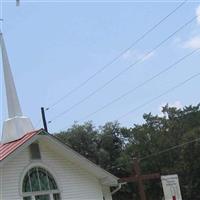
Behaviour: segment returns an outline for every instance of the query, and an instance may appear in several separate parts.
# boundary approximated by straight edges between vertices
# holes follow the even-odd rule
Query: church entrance
[[[55,181],[53,177],[46,169],[39,167],[33,167],[35,168],[31,168],[26,174],[23,180],[22,190],[23,200],[61,200],[60,196],[60,192]]]

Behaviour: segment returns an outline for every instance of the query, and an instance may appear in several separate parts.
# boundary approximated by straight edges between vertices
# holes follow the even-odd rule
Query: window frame
[[[35,196],[42,195],[49,195],[50,196],[50,200],[54,200],[53,195],[54,194],[59,194],[60,196],[60,200],[61,198],[60,191],[58,190],[50,190],[52,191],[47,191],[33,192],[27,192],[25,195],[25,192],[22,198],[27,197],[31,197],[31,200],[35,200]]]
[[[61,192],[61,190],[59,188],[58,184],[59,184],[54,175],[55,174],[51,172],[53,171],[48,168],[50,167],[47,167],[40,163],[41,164],[34,163],[36,164],[32,164],[24,170],[24,172],[21,178],[21,183],[20,192],[23,200],[24,197],[31,197],[31,200],[36,200],[35,196],[36,197],[38,195],[49,195],[50,199],[50,200],[54,200],[53,196],[54,194],[58,194],[60,195],[60,199],[62,199]],[[34,168],[36,168],[38,171],[38,168],[41,168],[49,174],[54,180],[56,184],[57,188],[57,189],[48,190],[44,191],[37,191],[27,192],[23,192],[23,185],[25,177],[29,172],[29,171]],[[49,186],[49,182],[48,180],[48,184]]]

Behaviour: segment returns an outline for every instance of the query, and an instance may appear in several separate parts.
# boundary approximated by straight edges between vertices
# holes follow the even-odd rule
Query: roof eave
[[[44,136],[48,137],[52,142],[53,142],[58,145],[67,153],[71,152],[73,155],[73,159],[74,157],[77,162],[79,161],[83,162],[86,166],[85,169],[89,172],[91,173],[91,171],[90,169],[95,169],[92,171],[96,171],[98,173],[92,173],[94,175],[99,178],[102,184],[112,186],[117,186],[119,178],[113,175],[107,171],[100,167],[83,156],[74,150],[70,147],[65,144],[56,137],[50,134],[48,134]],[[99,177],[100,175],[101,173],[101,177]]]
[[[37,132],[39,133],[35,135],[28,140],[26,142],[21,145],[7,156],[3,159],[1,160],[0,161],[0,167],[2,167],[4,165],[10,160],[15,157],[18,153],[22,151],[35,141],[39,139],[41,137],[40,133],[42,132],[40,131]]]
[[[26,148],[35,141],[44,138],[48,138],[48,140],[52,143],[56,145],[63,151],[67,154],[70,154],[77,163],[84,164],[84,166],[83,168],[98,178],[103,185],[113,186],[117,186],[119,178],[118,178],[100,167],[89,160],[77,152],[75,151],[70,147],[65,144],[56,137],[46,132],[42,129],[40,129],[37,134],[32,137],[7,156],[6,158],[0,161],[0,167],[2,166],[14,157],[20,152]]]

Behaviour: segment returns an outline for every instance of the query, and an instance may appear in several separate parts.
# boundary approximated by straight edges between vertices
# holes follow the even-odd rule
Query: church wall
[[[22,200],[21,192],[21,188],[22,178],[26,172],[30,167],[40,165],[44,167],[51,172],[57,182],[59,188],[61,192],[61,200],[103,200],[103,192],[106,200],[110,200],[112,199],[110,194],[109,187],[102,187],[98,179],[86,171],[81,169],[81,166],[78,166],[68,161],[63,157],[52,149],[54,148],[45,144],[40,144],[41,155],[42,157],[41,161],[31,161],[29,155],[29,150],[28,148],[24,150],[14,158],[8,162],[2,167],[1,172],[1,177],[3,185],[1,186],[2,190],[2,194],[0,196],[0,200]]]
[[[1,198],[0,200],[19,200],[23,199],[19,196],[19,186],[21,175],[23,172],[24,167],[28,165],[29,164],[29,160],[28,151],[26,150],[22,152],[10,161],[5,164],[1,169],[2,174],[1,172],[2,178],[1,176],[2,184],[2,191]]]
[[[110,191],[110,187],[102,185],[103,197],[104,195],[105,200],[112,200],[111,192]]]
[[[2,181],[3,177],[3,168],[0,167],[0,200],[3,199],[3,195],[2,197],[3,193],[3,189],[2,187],[3,179]]]

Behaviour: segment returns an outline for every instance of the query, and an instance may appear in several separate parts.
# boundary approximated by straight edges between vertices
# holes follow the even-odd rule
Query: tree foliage
[[[75,124],[69,129],[63,132],[56,134],[59,138],[81,154],[118,177],[122,177],[129,176],[132,172],[133,164],[132,159],[133,157],[144,158],[140,162],[142,173],[146,174],[155,172],[159,172],[164,175],[177,173],[179,178],[183,199],[200,199],[200,140],[160,154],[157,153],[177,145],[188,142],[200,137],[200,103],[196,106],[190,106],[179,109],[174,107],[164,106],[162,110],[162,116],[154,115],[150,113],[142,115],[145,121],[142,125],[135,124],[129,128],[123,127],[117,122],[109,122],[102,126],[97,128],[90,121],[82,125]],[[137,189],[137,183],[131,183],[124,186],[119,192],[114,195],[114,200],[124,200],[139,199]],[[145,182],[145,188],[149,200],[161,200],[163,196],[160,180],[154,180]]]

